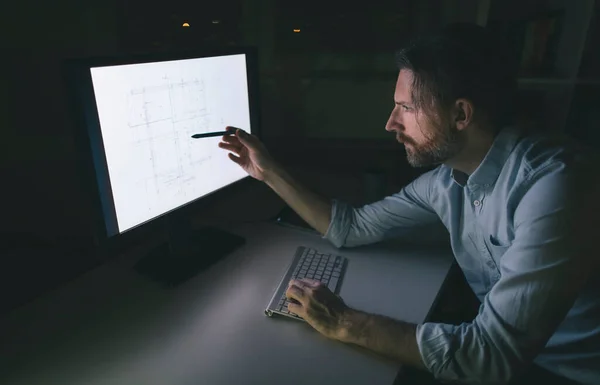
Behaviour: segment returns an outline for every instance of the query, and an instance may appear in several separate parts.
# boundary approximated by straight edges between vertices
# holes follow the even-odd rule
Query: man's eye
[[[401,107],[406,111],[410,110],[410,107],[406,105],[402,105]]]

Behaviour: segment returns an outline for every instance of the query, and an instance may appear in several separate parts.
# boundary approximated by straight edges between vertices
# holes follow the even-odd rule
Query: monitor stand
[[[206,227],[199,229],[193,229],[188,218],[176,217],[170,217],[165,219],[168,240],[151,251],[138,262],[134,268],[139,273],[167,286],[173,287],[182,283],[213,264],[246,242],[243,237],[218,229],[210,227]]]

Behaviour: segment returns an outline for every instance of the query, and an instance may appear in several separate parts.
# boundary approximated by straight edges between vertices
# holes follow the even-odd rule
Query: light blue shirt
[[[514,128],[506,128],[499,133],[485,158],[473,174],[469,176],[444,165],[422,175],[398,193],[357,209],[339,201],[333,201],[332,221],[325,237],[338,247],[372,243],[391,237],[414,236],[414,226],[426,226],[441,221],[448,231],[453,252],[471,287],[482,303],[479,313],[472,322],[459,325],[425,323],[417,326],[417,340],[423,362],[436,378],[477,383],[505,383],[520,373],[532,362],[561,376],[587,384],[600,384],[600,251],[600,236],[597,169],[580,150],[566,142],[544,137],[522,135]]]

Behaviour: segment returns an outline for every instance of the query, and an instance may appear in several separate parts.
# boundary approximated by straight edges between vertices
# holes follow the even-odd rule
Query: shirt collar
[[[453,169],[451,171],[451,175],[456,183],[463,187],[465,184],[472,185],[481,185],[488,186],[494,184],[497,179],[509,156],[517,142],[520,136],[518,130],[514,127],[506,127],[497,134],[490,149],[479,166],[469,177],[463,172]]]

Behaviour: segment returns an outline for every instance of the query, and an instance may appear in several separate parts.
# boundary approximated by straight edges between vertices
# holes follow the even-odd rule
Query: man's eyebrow
[[[395,101],[396,106],[397,105],[400,105],[407,104],[407,105],[411,103],[404,101]]]

